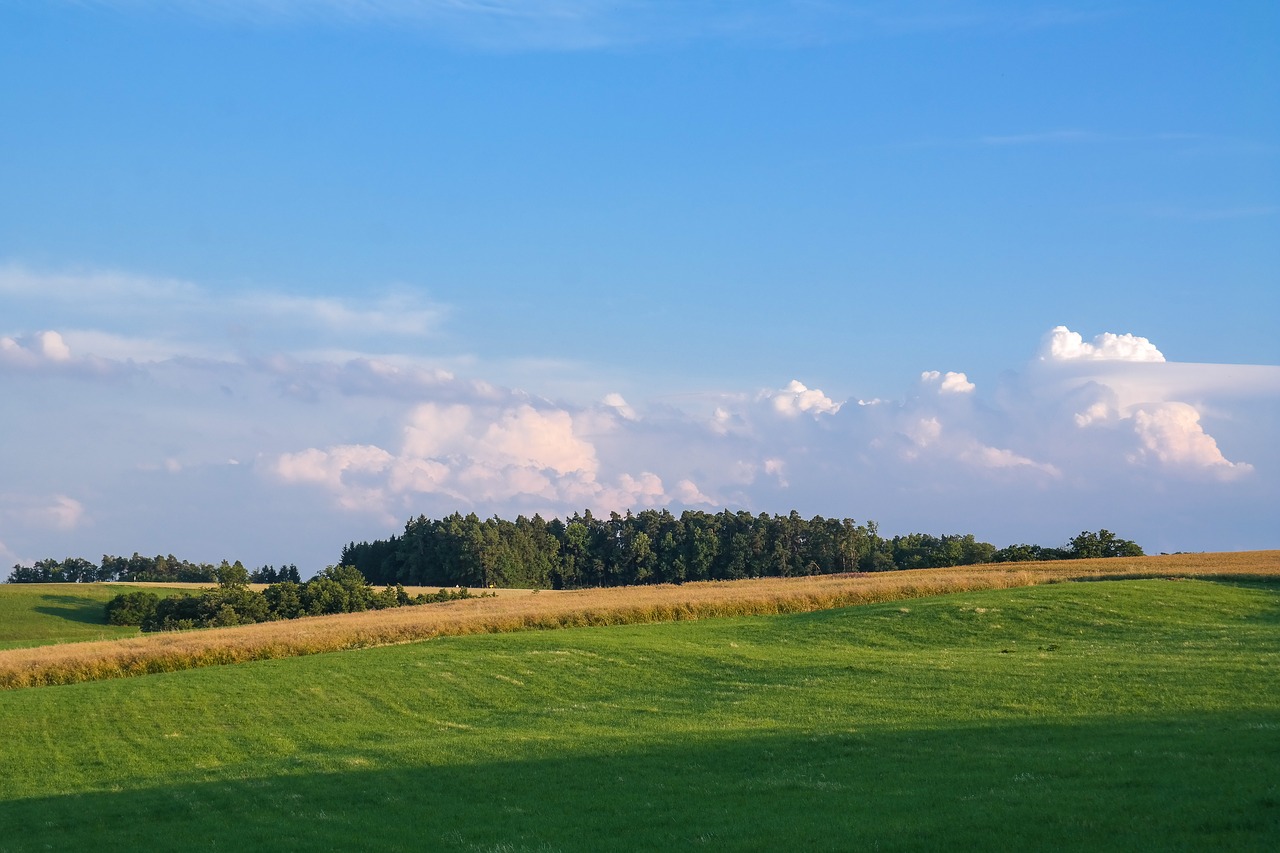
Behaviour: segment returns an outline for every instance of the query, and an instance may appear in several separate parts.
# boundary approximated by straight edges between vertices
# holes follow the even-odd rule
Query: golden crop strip
[[[1280,550],[1030,563],[1008,563],[940,569],[611,588],[505,596],[186,632],[153,634],[123,640],[88,642],[0,651],[0,689],[60,684],[419,641],[435,637],[567,627],[645,623],[714,617],[792,613],[958,592],[1018,587],[1059,581],[1175,577],[1187,578],[1280,580]]]

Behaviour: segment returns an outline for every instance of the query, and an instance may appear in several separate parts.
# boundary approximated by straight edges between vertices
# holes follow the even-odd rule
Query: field
[[[1243,578],[1272,581],[1280,577],[1280,550],[1231,554],[1197,554],[1139,558],[986,565],[947,569],[703,583],[516,595],[389,610],[276,622],[222,629],[147,636],[115,642],[0,651],[0,688],[56,684],[394,644],[444,636],[577,626],[629,624],[727,616],[803,612],[944,593],[1082,580],[1164,577]]]
[[[163,596],[166,588],[149,585],[102,584],[70,584],[0,584],[0,649],[5,649],[94,640],[107,640],[139,636],[138,627],[105,625],[103,609],[107,601],[116,595],[145,589]]]
[[[1280,588],[1252,563],[1234,580],[1130,580],[974,590],[817,612],[470,636],[120,679],[0,692],[0,851],[59,849],[371,849],[487,851],[694,848],[717,849],[1277,849],[1280,829]],[[569,596],[525,596],[548,606]]]

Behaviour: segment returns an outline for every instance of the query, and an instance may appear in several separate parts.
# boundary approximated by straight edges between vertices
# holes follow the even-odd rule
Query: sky
[[[877,522],[882,533],[971,533],[988,542],[1060,545],[1081,531],[1106,528],[1155,552],[1280,548],[1280,7],[1270,2],[840,2],[819,0],[9,0],[0,10],[0,562],[139,552],[254,565],[296,563],[305,576],[337,561],[344,543],[390,537],[417,515],[548,516],[656,508],[814,514]]]

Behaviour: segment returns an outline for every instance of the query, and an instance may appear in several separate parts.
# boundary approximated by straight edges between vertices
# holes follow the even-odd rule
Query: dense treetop
[[[968,534],[880,536],[876,522],[858,523],[851,519],[804,518],[794,511],[786,515],[689,511],[676,515],[665,509],[596,517],[589,510],[566,519],[518,516],[514,521],[455,513],[442,519],[410,518],[402,534],[370,542],[350,543],[343,548],[338,565],[355,567],[370,584],[487,587],[570,588],[945,567],[995,562],[1143,555],[1141,547],[1106,530],[1083,532],[1061,547],[1018,544],[999,549]],[[15,565],[7,580],[12,583],[69,582],[209,582],[225,586],[246,583],[301,583],[297,566],[268,566],[249,571],[239,562],[193,563],[170,556],[143,557],[135,553],[131,558],[104,556],[99,565],[78,557],[39,560],[31,566]]]
[[[350,543],[342,551],[340,563],[355,566],[373,583],[567,588],[942,567],[1005,561],[1061,559],[1092,556],[1140,556],[1143,549],[1106,531],[1080,534],[1062,549],[1020,544],[999,550],[969,534],[936,536],[927,534],[881,537],[874,522],[860,524],[851,519],[804,518],[794,511],[787,515],[686,511],[677,516],[666,510],[646,510],[598,519],[588,511],[563,520],[520,516],[513,521],[457,513],[435,521],[422,516],[408,522],[402,535],[372,542]]]

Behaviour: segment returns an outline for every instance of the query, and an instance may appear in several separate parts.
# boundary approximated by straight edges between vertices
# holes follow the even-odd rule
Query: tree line
[[[564,519],[518,516],[515,521],[455,513],[442,519],[409,519],[402,534],[370,542],[350,543],[343,548],[339,563],[355,567],[374,584],[572,588],[945,567],[984,563],[1143,555],[1141,547],[1108,531],[1083,532],[1064,546],[1014,545],[999,549],[968,534],[880,536],[875,522],[860,524],[851,519],[804,518],[794,511],[787,515],[686,511],[677,516],[664,509],[597,518],[589,511]]]
[[[80,557],[70,557],[60,560],[49,558],[39,560],[28,566],[16,564],[7,579],[8,583],[85,583],[104,582],[215,583],[229,571],[245,571],[251,583],[301,582],[299,571],[293,564],[279,566],[265,565],[248,572],[238,559],[233,563],[223,560],[219,565],[181,560],[171,555],[150,557],[142,556],[135,552],[131,557],[104,555],[99,564]]]
[[[851,519],[804,518],[795,510],[787,515],[686,511],[677,516],[664,509],[596,517],[589,510],[566,519],[518,516],[515,521],[456,513],[440,519],[410,518],[401,535],[343,546],[338,565],[355,567],[371,584],[392,585],[553,588],[557,589],[945,567],[985,563],[1143,555],[1143,548],[1106,530],[1083,532],[1061,547],[1019,544],[999,549],[968,534],[881,536],[875,522],[860,524]],[[302,582],[296,565],[264,565],[250,572],[239,562],[193,563],[170,556],[143,557],[135,552],[131,558],[104,555],[99,565],[78,557],[40,560],[29,566],[15,565],[7,580],[11,583],[130,582],[220,583],[223,578],[244,573],[252,583]]]
[[[219,574],[217,587],[206,589],[195,595],[185,593],[164,597],[143,590],[114,596],[106,605],[107,623],[117,625],[139,625],[143,632],[167,631],[211,627],[221,627],[318,615],[366,611],[468,598],[473,597],[467,589],[447,590],[410,597],[400,584],[377,590],[352,566],[331,566],[303,584],[290,579],[274,582],[260,592],[249,588],[250,574],[241,567],[230,566]]]

